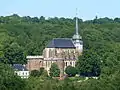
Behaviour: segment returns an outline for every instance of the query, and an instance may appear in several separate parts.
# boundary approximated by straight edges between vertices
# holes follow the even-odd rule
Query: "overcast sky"
[[[116,17],[120,17],[120,0],[0,0],[0,16],[5,16],[13,14],[13,13],[18,14],[21,16],[34,16],[41,17],[39,16],[52,17],[67,17],[71,18],[75,17],[76,9],[77,7],[78,9],[78,16],[84,20],[92,19],[95,18],[96,14],[99,17],[108,17],[112,18]]]

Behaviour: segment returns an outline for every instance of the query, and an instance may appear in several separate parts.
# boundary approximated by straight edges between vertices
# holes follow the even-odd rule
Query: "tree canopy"
[[[15,75],[13,69],[9,66],[5,64],[1,63],[0,64],[0,90],[17,90],[15,89],[19,90],[23,90],[25,87],[25,82],[19,77]]]

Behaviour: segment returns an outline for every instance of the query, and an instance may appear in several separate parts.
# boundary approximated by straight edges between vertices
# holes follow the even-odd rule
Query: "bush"
[[[39,71],[40,75],[42,75],[44,71],[44,68],[42,66]]]
[[[51,66],[50,71],[50,73],[49,73],[51,77],[58,77],[60,74],[60,70],[57,65],[58,64],[53,63]]]
[[[65,70],[66,74],[68,74],[68,76],[75,76],[77,73],[77,69],[76,68],[71,66],[67,66]]]
[[[48,74],[46,70],[44,70],[41,75],[41,76],[46,77],[48,77]]]
[[[32,70],[30,76],[36,77],[40,76],[40,72],[37,70]]]

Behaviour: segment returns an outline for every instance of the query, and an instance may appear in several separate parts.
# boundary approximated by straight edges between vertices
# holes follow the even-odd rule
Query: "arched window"
[[[65,63],[66,65],[64,66],[67,66],[67,62]]]
[[[76,59],[76,57],[74,53],[73,55],[73,59]]]
[[[52,57],[52,51],[53,50],[49,49],[49,57]]]

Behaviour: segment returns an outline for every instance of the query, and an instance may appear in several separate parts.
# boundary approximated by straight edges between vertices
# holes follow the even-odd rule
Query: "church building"
[[[49,43],[43,51],[43,55],[41,56],[37,55],[39,56],[27,56],[27,63],[26,67],[29,71],[34,70],[39,70],[42,66],[46,71],[47,69],[49,75],[49,69],[50,71],[51,65],[52,63],[56,63],[58,66],[60,70],[60,76],[63,76],[64,75],[64,71],[66,67],[70,65],[74,67],[75,67],[76,61],[78,60],[78,56],[82,54],[83,48],[83,44],[82,37],[79,35],[78,30],[78,19],[76,16],[76,24],[75,33],[72,38],[55,38],[49,42]]]

